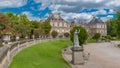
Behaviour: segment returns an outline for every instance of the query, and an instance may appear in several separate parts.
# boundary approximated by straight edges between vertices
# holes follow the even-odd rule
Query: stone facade
[[[81,26],[85,28],[87,31],[89,35],[89,37],[92,37],[95,33],[99,33],[104,36],[107,35],[107,26],[105,22],[104,22],[99,18],[93,17],[93,18],[90,22],[86,23],[81,23],[83,22],[80,23],[76,21],[75,22],[75,18],[74,20],[71,24],[71,27],[77,26]]]
[[[76,18],[72,21],[74,22],[69,23],[63,19],[60,15],[60,13],[53,13],[55,14],[51,13],[50,12],[48,19],[46,20],[49,20],[52,27],[52,30],[51,31],[55,30],[56,31],[60,34],[58,35],[63,35],[65,33],[71,31],[69,30],[75,26],[81,26],[85,27],[85,28],[89,34],[90,38],[91,37],[96,33],[100,33],[102,35],[107,35],[107,28],[106,23],[105,23],[99,18],[93,17],[93,19],[88,23],[82,23],[78,22]]]
[[[70,29],[70,24],[68,22],[61,18],[60,13],[54,13],[56,14],[50,13],[48,19],[46,20],[49,20],[52,27],[51,33],[53,30],[54,30],[58,32],[60,37],[60,35],[62,35],[67,32],[69,33]]]
[[[106,23],[105,23],[99,18],[92,17],[94,18],[87,24],[86,23],[86,27],[90,37],[92,37],[95,33],[99,33],[104,36],[107,35],[107,27]]]

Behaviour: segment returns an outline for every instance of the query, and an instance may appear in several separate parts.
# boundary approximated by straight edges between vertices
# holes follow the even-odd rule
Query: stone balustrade
[[[13,57],[19,52],[24,49],[32,45],[37,44],[43,42],[50,41],[51,40],[52,41],[54,39],[38,39],[36,40],[30,40],[24,41],[26,40],[22,41],[19,41],[9,45],[6,45],[0,48],[0,68],[8,68],[9,65],[12,61]]]

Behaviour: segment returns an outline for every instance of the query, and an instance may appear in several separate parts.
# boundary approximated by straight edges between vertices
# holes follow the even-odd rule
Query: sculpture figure
[[[79,44],[78,34],[80,33],[80,30],[76,30],[74,33],[74,47],[80,47]]]

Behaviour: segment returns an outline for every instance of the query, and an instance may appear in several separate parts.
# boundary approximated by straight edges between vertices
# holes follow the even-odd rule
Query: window
[[[55,26],[57,26],[57,22],[55,22]]]
[[[64,32],[64,29],[61,31]]]
[[[59,28],[59,23],[57,23],[58,25]]]
[[[59,32],[59,28],[57,31]]]
[[[62,23],[62,27],[64,27],[64,23]]]

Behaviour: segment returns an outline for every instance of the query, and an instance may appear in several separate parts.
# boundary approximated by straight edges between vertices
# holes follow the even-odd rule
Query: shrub
[[[70,34],[68,33],[64,33],[65,38],[66,37],[69,37]]]
[[[77,26],[73,27],[70,31],[70,38],[73,43],[74,39],[74,34],[75,30],[80,30],[80,33],[78,34],[79,44],[80,45],[82,46],[86,41],[88,37],[88,33],[87,33],[86,29],[80,26]]]
[[[92,43],[96,42],[94,39],[90,38],[88,40],[87,38],[87,43]]]
[[[58,34],[58,32],[54,30],[53,30],[51,34],[53,38],[56,38]]]
[[[1,41],[0,43],[0,47],[4,46],[3,45]]]
[[[118,44],[119,49],[120,48],[120,44]]]
[[[99,40],[101,35],[99,34],[101,33],[95,33],[93,37],[93,39],[95,39],[97,43],[98,41]]]

